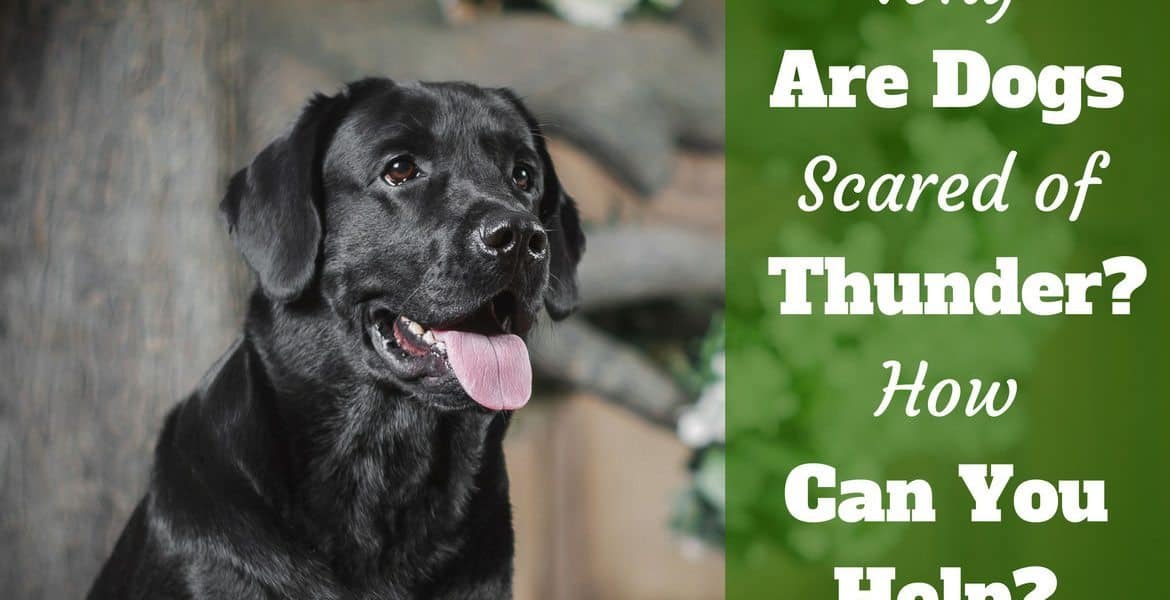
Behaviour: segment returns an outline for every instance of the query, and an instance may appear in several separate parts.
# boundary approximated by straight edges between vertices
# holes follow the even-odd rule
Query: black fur
[[[406,369],[372,350],[370,310],[392,311],[429,326],[457,324],[503,292],[511,295],[522,334],[544,303],[552,317],[562,318],[576,306],[576,265],[585,246],[576,209],[558,182],[535,120],[512,93],[461,84],[397,84],[380,78],[352,83],[336,96],[313,98],[291,130],[264,149],[250,166],[233,177],[221,208],[238,247],[260,282],[250,301],[243,335],[190,395],[168,415],[159,440],[149,487],[89,594],[90,599],[301,598],[309,599],[510,598],[513,540],[502,440],[511,414],[486,410],[470,400],[450,373]],[[547,232],[547,255],[512,263],[489,259],[472,241],[483,226],[501,219],[520,221]],[[392,157],[413,155],[423,175],[394,187],[380,177]],[[515,185],[511,173],[519,161],[534,168],[532,189]]]

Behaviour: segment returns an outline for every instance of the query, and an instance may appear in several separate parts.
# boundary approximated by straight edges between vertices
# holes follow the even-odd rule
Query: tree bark
[[[5,3],[0,39],[5,136],[0,158],[0,383],[0,598],[82,598],[145,487],[154,442],[164,413],[192,388],[238,330],[241,270],[216,214],[232,138],[227,132],[235,112],[223,90],[231,74],[233,26],[225,2],[139,1],[78,2],[66,4]]]

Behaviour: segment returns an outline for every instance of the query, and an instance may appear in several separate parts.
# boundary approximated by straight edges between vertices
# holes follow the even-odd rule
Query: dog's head
[[[260,288],[270,301],[292,312],[301,304],[322,307],[347,338],[343,351],[355,372],[445,407],[475,406],[467,398],[489,409],[515,409],[527,402],[531,389],[531,369],[524,339],[543,305],[555,320],[567,316],[577,305],[576,267],[585,246],[574,201],[561,188],[537,122],[512,92],[458,83],[397,83],[379,78],[352,83],[337,95],[314,97],[291,129],[264,149],[247,168],[234,175],[221,207],[236,245],[258,277]]]

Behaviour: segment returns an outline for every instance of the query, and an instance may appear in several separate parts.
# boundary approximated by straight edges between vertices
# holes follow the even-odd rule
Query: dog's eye
[[[512,176],[513,183],[521,190],[526,192],[530,190],[532,186],[532,182],[531,171],[527,165],[519,164],[513,169]]]
[[[384,180],[391,185],[395,186],[414,178],[419,175],[419,170],[412,157],[406,155],[393,158],[387,165],[384,171],[383,176]]]

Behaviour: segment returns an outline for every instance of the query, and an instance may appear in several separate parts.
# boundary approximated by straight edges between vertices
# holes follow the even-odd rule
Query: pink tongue
[[[532,374],[527,348],[523,340],[516,335],[506,334],[489,336],[470,332],[447,330],[433,330],[437,340],[445,344],[447,358],[459,382],[472,399],[484,407],[494,410],[515,410],[525,405],[531,396]]]

